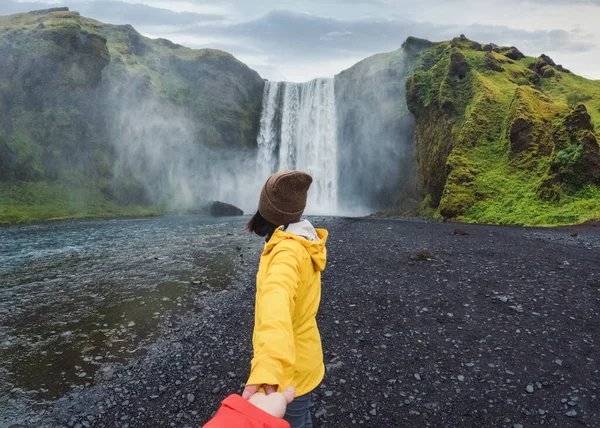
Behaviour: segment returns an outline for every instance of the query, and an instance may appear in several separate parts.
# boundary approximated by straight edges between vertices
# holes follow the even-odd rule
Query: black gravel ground
[[[322,385],[315,391],[313,413],[315,427],[528,427],[542,425],[557,427],[586,426],[600,428],[600,227],[587,226],[553,229],[459,225],[392,219],[333,219],[315,223],[330,230],[328,266],[323,276],[323,297],[319,320],[328,371]],[[227,394],[240,391],[248,373],[253,315],[253,279],[260,249],[244,250],[244,264],[233,288],[206,297],[199,311],[185,315],[170,332],[169,338],[156,344],[146,355],[123,367],[106,367],[96,386],[74,392],[53,405],[34,426],[105,427],[198,427],[210,417]],[[411,260],[410,256],[424,248],[431,253],[426,260]],[[452,234],[456,227],[464,229],[469,235]]]

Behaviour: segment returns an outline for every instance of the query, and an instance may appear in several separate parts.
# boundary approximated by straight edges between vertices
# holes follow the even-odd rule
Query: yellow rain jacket
[[[296,387],[296,396],[301,396],[315,389],[323,379],[324,373],[323,354],[316,319],[321,297],[321,274],[326,264],[326,243],[328,232],[323,229],[316,229],[316,241],[312,241],[279,228],[265,245],[261,258],[258,272],[253,341],[254,355],[248,384],[265,385],[278,385],[278,391],[282,391],[290,385]]]

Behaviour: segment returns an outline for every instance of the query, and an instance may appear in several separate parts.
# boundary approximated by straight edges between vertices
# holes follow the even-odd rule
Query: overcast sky
[[[546,53],[559,63],[579,74],[600,80],[600,0],[340,0],[222,0],[92,0],[86,1],[38,0],[0,0],[0,15],[64,5],[103,22],[132,25],[143,34],[152,38],[162,37],[193,48],[211,47],[226,50],[267,78],[273,80],[305,81],[315,77],[331,76],[372,54],[394,50],[410,35],[437,41],[449,39],[462,33],[477,41],[518,46],[526,54],[534,56]]]

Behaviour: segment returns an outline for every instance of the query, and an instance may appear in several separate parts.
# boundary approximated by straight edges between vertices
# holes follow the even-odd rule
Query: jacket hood
[[[304,246],[311,257],[315,271],[324,271],[326,264],[326,244],[328,233],[326,229],[315,229],[309,221],[304,220],[297,223],[291,223],[285,231],[282,226],[276,230],[266,244],[263,254],[269,254],[277,244],[286,239],[292,239],[298,242]]]

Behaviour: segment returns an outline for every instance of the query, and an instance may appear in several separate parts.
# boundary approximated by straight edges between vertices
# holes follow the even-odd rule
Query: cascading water
[[[338,214],[337,129],[334,88],[334,80],[330,78],[322,78],[303,83],[277,82],[266,82],[263,99],[263,107],[258,140],[258,160],[257,164],[259,179],[264,181],[270,174],[283,169],[294,169],[306,171],[312,175],[314,180],[310,191],[307,206],[307,214]]]

